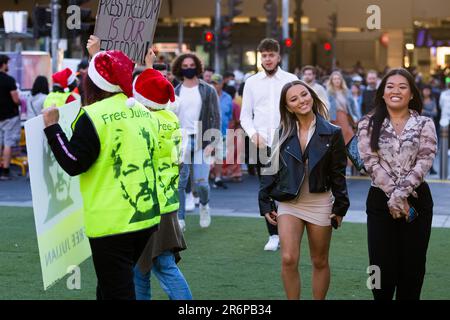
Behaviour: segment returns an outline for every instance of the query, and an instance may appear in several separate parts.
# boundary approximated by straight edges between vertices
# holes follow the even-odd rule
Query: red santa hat
[[[60,87],[66,91],[68,91],[68,85],[72,84],[76,79],[76,75],[73,73],[71,69],[67,68],[63,70],[56,73],[52,75],[53,85],[56,85]]]
[[[122,92],[129,98],[127,101],[127,106],[132,107],[135,105],[135,100],[131,97],[133,96],[132,83],[132,75],[134,68],[134,63],[121,51],[113,50],[115,51],[102,51],[96,54],[89,65],[88,74],[90,78],[96,86],[105,91],[113,93],[118,92]]]
[[[147,69],[137,77],[133,87],[133,93],[136,100],[147,107],[158,110],[166,109],[170,102],[175,102],[175,93],[172,85],[160,72],[153,69]]]

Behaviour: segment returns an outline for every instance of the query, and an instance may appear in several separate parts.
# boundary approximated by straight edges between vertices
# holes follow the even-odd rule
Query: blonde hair
[[[332,72],[326,84],[327,89],[328,93],[332,94],[333,95],[338,91],[343,91],[346,95],[348,91],[348,88],[342,74],[338,71],[333,71],[335,72]],[[333,83],[333,81],[332,81],[334,76],[338,76],[340,78],[341,82],[340,88],[336,88]]]

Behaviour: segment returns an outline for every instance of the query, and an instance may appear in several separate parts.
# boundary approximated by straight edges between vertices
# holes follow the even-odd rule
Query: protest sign
[[[100,38],[100,46],[101,50],[120,50],[136,63],[145,64],[145,58],[148,48],[152,46],[161,6],[161,0],[100,0],[96,20],[94,35]]]
[[[34,215],[44,287],[45,290],[68,273],[68,267],[77,266],[90,257],[91,253],[88,239],[85,234],[83,215],[83,205],[78,177],[71,177],[60,167],[48,145],[44,132],[44,125],[42,115],[26,121],[25,126],[27,149],[30,173],[30,180]],[[60,116],[59,123],[69,138],[72,134],[71,124],[76,117],[80,109],[80,101],[76,101],[59,108]]]

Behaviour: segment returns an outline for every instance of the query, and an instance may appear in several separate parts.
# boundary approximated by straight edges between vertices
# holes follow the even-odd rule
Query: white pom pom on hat
[[[128,108],[132,108],[136,105],[136,101],[135,98],[131,97],[132,98],[128,98],[126,102],[126,104]]]

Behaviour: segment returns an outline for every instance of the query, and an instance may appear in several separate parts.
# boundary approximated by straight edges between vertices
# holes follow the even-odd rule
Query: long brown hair
[[[396,69],[392,69],[382,80],[377,91],[375,99],[375,107],[369,122],[369,129],[371,136],[370,145],[373,152],[379,151],[379,141],[382,125],[385,119],[390,117],[389,116],[386,103],[383,98],[387,81],[391,76],[398,75],[402,76],[407,79],[413,99],[409,102],[408,109],[414,110],[421,114],[423,106],[419,90],[415,84],[415,81],[410,72],[403,68],[398,68]]]
[[[116,93],[112,93],[105,91],[101,89],[96,85],[95,84],[87,74],[84,81],[84,99],[85,105],[90,105],[94,103],[105,99],[115,95],[117,92]]]
[[[299,80],[296,80],[286,84],[283,88],[281,92],[280,103],[279,107],[281,120],[280,121],[280,125],[281,135],[278,144],[279,148],[283,144],[296,128],[297,119],[294,113],[289,112],[287,108],[287,93],[289,89],[297,85],[303,86],[308,90],[311,95],[313,99],[313,105],[312,110],[315,115],[319,115],[328,120],[329,116],[328,110],[324,102],[320,98],[316,92],[307,84],[303,81]]]

